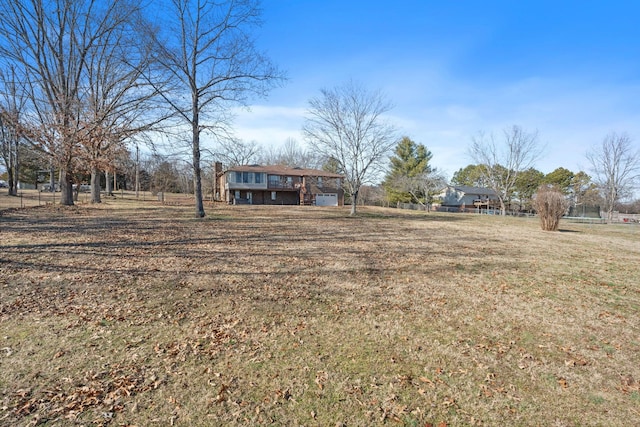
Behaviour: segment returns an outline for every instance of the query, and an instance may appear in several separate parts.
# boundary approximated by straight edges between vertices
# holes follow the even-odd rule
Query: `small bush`
[[[563,194],[555,188],[542,185],[538,190],[533,203],[534,208],[540,217],[542,229],[546,231],[557,231],[559,226],[560,219],[565,213],[568,208],[568,203]]]

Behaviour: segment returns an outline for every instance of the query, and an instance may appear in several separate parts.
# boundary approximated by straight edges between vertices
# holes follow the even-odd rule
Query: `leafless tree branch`
[[[396,140],[396,128],[384,119],[384,114],[391,110],[391,105],[379,91],[370,92],[361,85],[351,81],[343,85],[332,89],[323,89],[320,96],[311,99],[309,103],[308,116],[303,128],[303,132],[314,152],[322,158],[335,160],[345,175],[344,187],[352,197],[351,214],[356,214],[358,192],[361,186],[380,169]]]
[[[613,212],[617,203],[632,194],[640,179],[640,150],[634,150],[631,138],[625,133],[620,134],[611,133],[603,139],[601,144],[592,148],[586,155],[587,159],[591,164],[594,180],[599,186],[603,196],[609,221],[613,218]]]
[[[220,140],[226,140],[229,134],[233,117],[229,107],[233,104],[246,105],[250,95],[264,96],[273,85],[282,82],[285,76],[256,48],[254,41],[250,36],[250,30],[259,24],[261,11],[256,0],[228,0],[218,1],[196,0],[172,0],[173,10],[166,28],[154,36],[158,65],[167,78],[158,80],[156,76],[149,76],[147,81],[156,84],[161,95],[182,123],[190,127],[190,146],[192,151],[196,216],[201,218],[205,215],[203,203],[201,176],[201,133],[205,131]]]
[[[502,215],[506,214],[506,205],[515,186],[517,177],[519,173],[533,166],[537,160],[541,157],[542,149],[540,145],[537,131],[527,132],[517,125],[503,130],[502,140],[498,140],[493,134],[488,135],[482,132],[473,138],[469,151],[470,156],[480,167],[481,173],[488,184],[497,194],[500,202]]]

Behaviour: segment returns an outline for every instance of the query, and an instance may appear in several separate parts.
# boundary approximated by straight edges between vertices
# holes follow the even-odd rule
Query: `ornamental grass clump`
[[[544,231],[557,231],[559,227],[559,221],[568,209],[568,203],[563,193],[553,187],[550,187],[542,185],[538,190],[533,203],[533,206],[540,218],[541,222],[541,226]]]

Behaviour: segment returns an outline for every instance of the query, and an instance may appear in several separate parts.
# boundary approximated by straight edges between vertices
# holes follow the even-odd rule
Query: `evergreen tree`
[[[567,196],[571,192],[573,179],[574,179],[574,173],[567,169],[562,167],[558,167],[553,171],[547,174],[544,178],[543,183],[551,185],[556,187],[560,191]]]
[[[432,169],[429,164],[433,154],[423,145],[416,143],[408,137],[404,136],[398,143],[394,151],[394,156],[390,157],[391,168],[385,178],[383,185],[388,197],[389,203],[394,204],[398,202],[424,202],[425,194],[418,182],[420,178],[431,173]]]
[[[451,181],[452,185],[462,185],[474,187],[484,187],[487,185],[485,181],[482,168],[482,165],[477,165],[471,164],[455,172]]]
[[[531,208],[531,202],[534,195],[540,186],[544,181],[545,177],[544,173],[534,168],[530,168],[517,175],[514,189],[520,206],[520,210],[527,210]]]

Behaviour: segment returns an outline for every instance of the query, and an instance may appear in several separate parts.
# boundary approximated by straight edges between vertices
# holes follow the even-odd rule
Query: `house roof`
[[[342,178],[343,175],[333,173],[317,169],[302,168],[296,167],[291,167],[280,165],[240,165],[229,168],[227,171],[234,172],[260,172],[270,174],[294,176],[310,176],[317,177],[338,178]]]
[[[488,188],[468,186],[461,185],[459,186],[451,186],[455,191],[459,191],[466,194],[472,194],[486,196],[497,196],[497,193],[493,190]]]

